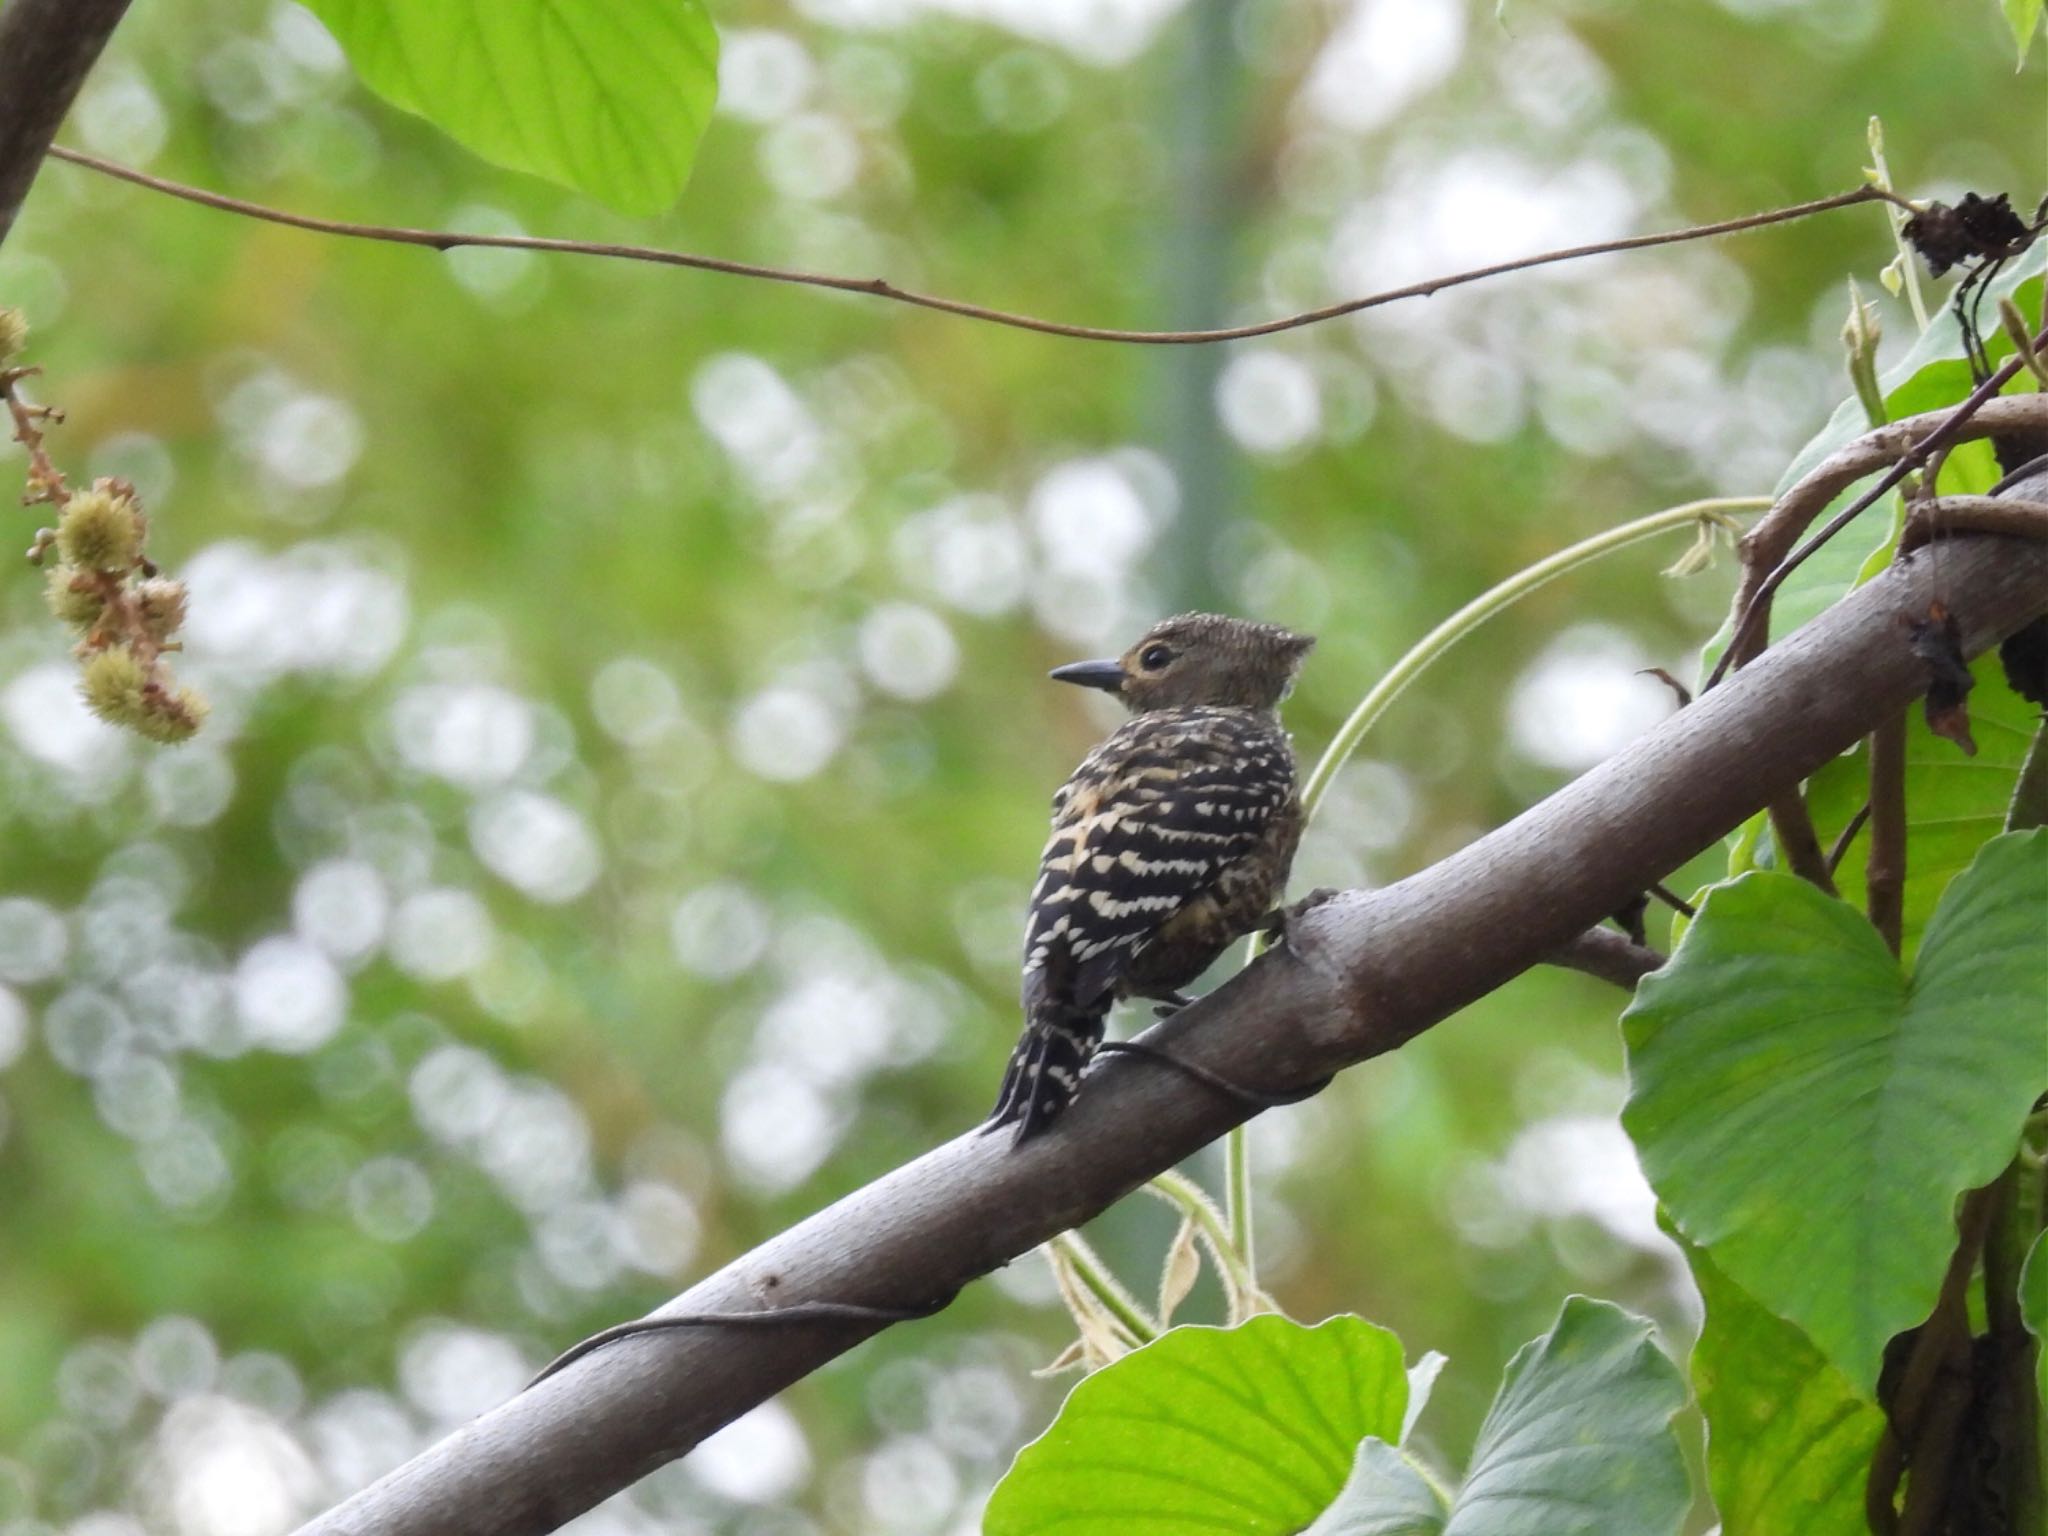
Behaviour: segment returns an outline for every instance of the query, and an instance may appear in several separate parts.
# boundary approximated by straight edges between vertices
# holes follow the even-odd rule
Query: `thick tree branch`
[[[0,242],[4,242],[77,91],[127,7],[130,0],[12,0],[0,14]]]
[[[1455,856],[1382,891],[1346,893],[1300,918],[1283,947],[1146,1036],[1230,1080],[1282,1091],[1392,1049],[1549,956],[1849,746],[1926,689],[1927,667],[1910,649],[1900,616],[1924,612],[1936,591],[1958,617],[1967,653],[1978,653],[2048,605],[2048,545],[1986,535],[1949,544],[1940,565],[1917,559],[1892,568],[1630,748]],[[695,1286],[663,1311],[754,1311],[822,1299],[891,1309],[922,1306],[1086,1220],[1227,1131],[1246,1111],[1179,1073],[1128,1057],[1107,1062],[1056,1132],[1022,1147],[969,1132],[829,1207]],[[525,1536],[554,1529],[880,1329],[878,1323],[792,1322],[783,1325],[668,1332],[624,1340],[587,1356],[464,1428],[304,1529],[310,1536]],[[2047,473],[2012,490],[2039,498]]]

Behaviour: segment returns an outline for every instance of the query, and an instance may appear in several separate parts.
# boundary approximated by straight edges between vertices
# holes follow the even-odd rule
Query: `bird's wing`
[[[1028,1012],[1045,1000],[1084,1009],[1097,1007],[1138,948],[1185,904],[1211,888],[1226,868],[1257,851],[1271,820],[1293,797],[1293,762],[1286,738],[1275,725],[1244,710],[1193,708],[1137,716],[1097,747],[1053,798],[1053,830],[1044,850],[1025,926],[1024,1002]]]

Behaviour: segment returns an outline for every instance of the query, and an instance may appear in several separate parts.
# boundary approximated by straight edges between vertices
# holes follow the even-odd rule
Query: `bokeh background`
[[[196,744],[149,750],[87,718],[33,570],[0,583],[0,1534],[272,1536],[509,1394],[537,1364],[979,1118],[1013,1037],[1016,935],[1050,790],[1107,722],[1101,703],[1043,681],[1046,666],[1119,647],[1162,611],[1215,604],[1322,636],[1288,718],[1307,755],[1403,647],[1482,588],[1578,537],[1691,496],[1764,492],[1842,392],[1838,328],[1893,252],[1882,212],[1865,208],[1754,236],[1535,272],[1253,344],[1164,351],[1057,340],[811,291],[615,263],[357,245],[230,218],[52,164],[0,258],[0,301],[28,310],[67,469],[132,477],[156,516],[153,553],[193,590],[184,672],[216,706]],[[1082,322],[1169,327],[1250,320],[1549,246],[1728,216],[1855,186],[1873,111],[1908,190],[2040,192],[2044,71],[2016,73],[1997,7],[1856,0],[1483,0],[732,0],[721,5],[723,95],[692,186],[672,216],[641,223],[480,162],[363,93],[314,19],[273,0],[139,0],[72,115],[72,143],[203,185],[342,218],[644,241],[891,280]],[[1269,1285],[1299,1318],[1353,1309],[1451,1357],[1423,1430],[1455,1465],[1510,1353],[1579,1289],[1651,1312],[1683,1350],[1692,1306],[1619,1129],[1618,993],[1543,971],[1256,1129],[1261,1255]],[[965,1533],[1012,1453],[1046,1423],[1066,1383],[1033,1378],[1070,1334],[1036,1257],[820,1373],[576,1526],[584,1533]],[[1645,665],[1684,671],[1727,600],[1727,572],[1665,580],[1682,535],[1549,588],[1457,653],[1369,739],[1306,840],[1297,884],[1387,883],[1494,826],[1669,712]],[[1134,1199],[1089,1234],[1135,1285],[1155,1274],[1171,1217]],[[1885,299],[1888,351],[1914,327]]]

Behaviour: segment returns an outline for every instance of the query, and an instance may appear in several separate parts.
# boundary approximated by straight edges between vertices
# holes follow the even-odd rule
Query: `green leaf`
[[[2041,1001],[2048,993],[2048,946],[2041,943],[2041,915],[2048,902],[2048,832],[2000,835],[1951,883],[1928,927],[1912,982],[1858,911],[1789,875],[1760,871],[1713,890],[1666,967],[1645,980],[1624,1016],[1632,1089],[1623,1117],[1648,1177],[1682,1233],[1764,1306],[1797,1324],[1860,1393],[1873,1390],[1885,1341],[1928,1315],[1954,1242],[1953,1203],[1959,1192],[1990,1181],[2010,1159],[2020,1124],[2048,1078],[2048,1036]]]
[[[1399,1449],[1374,1436],[1360,1443],[1349,1478],[1333,1503],[1301,1536],[1440,1536],[1449,1511],[1427,1476]]]
[[[1820,614],[1854,587],[1873,554],[1891,543],[1891,498],[1881,498],[1790,574],[1774,596],[1769,632],[1774,641]],[[1887,411],[1892,420],[1959,403],[1972,389],[1959,326],[1951,308],[1938,313],[1901,361],[1879,377]],[[1862,403],[1851,393],[1836,409],[1825,426],[1794,457],[1773,493],[1781,496],[1838,449],[1871,430]],[[1986,314],[1995,315],[1999,297],[2014,295],[2026,313],[2038,309],[2038,286],[2048,249],[2041,242],[1987,285]],[[1866,481],[1843,492],[1815,518],[1808,532],[1818,528],[1867,488]],[[1702,676],[1710,669],[1728,643],[1729,625],[1726,621],[1703,649]],[[1994,357],[2012,352],[2011,343],[1995,328],[1985,340]],[[2034,294],[2021,294],[2022,285],[2034,283]]]
[[[395,106],[420,115],[487,160],[573,187],[630,214],[656,213],[672,204],[686,182],[717,93],[717,36],[701,0],[305,0],[336,37],[364,83]]]
[[[1368,1437],[1359,1444],[1350,1475],[1337,1499],[1302,1536],[1436,1536],[1449,1510],[1432,1479],[1407,1453],[1377,1437]],[[1439,1352],[1429,1351],[1408,1371],[1409,1399],[1399,1434],[1405,1443],[1447,1359]]]
[[[1426,1406],[1436,1381],[1448,1359],[1439,1351],[1429,1350],[1407,1371],[1408,1401],[1399,1433],[1401,1443],[1407,1442],[1415,1423]]]
[[[1902,954],[1909,965],[1917,954],[1923,933],[1950,881],[1971,863],[1980,848],[2001,832],[2023,763],[2038,724],[2040,710],[2012,692],[1995,655],[1985,655],[1971,668],[1977,683],[1967,698],[1978,754],[1967,757],[1956,744],[1932,734],[1918,705],[1909,709],[1906,748],[1907,852],[1903,899]],[[1861,747],[1824,766],[1808,783],[1808,806],[1823,847],[1829,847],[1868,800],[1869,756]],[[1848,903],[1864,906],[1870,833],[1867,826],[1857,833],[1836,870],[1837,888]]]
[[[1650,1323],[1609,1303],[1571,1296],[1548,1334],[1519,1350],[1506,1369],[1502,1387],[1481,1428],[1464,1484],[1455,1498],[1445,1536],[1502,1536],[1531,1530],[1559,1536],[1612,1532],[1643,1536],[1679,1529],[1691,1501],[1688,1480],[1670,1420],[1685,1404],[1685,1389],[1675,1366],[1653,1340]]]
[[[1361,1439],[1399,1437],[1409,1390],[1400,1341],[1356,1316],[1338,1316],[1310,1328],[1277,1315],[1263,1315],[1232,1329],[1182,1326],[1088,1377],[1072,1391],[1047,1433],[1023,1449],[992,1495],[984,1517],[984,1536],[1023,1536],[1056,1530],[1064,1536],[1174,1536],[1205,1527],[1261,1536],[1300,1532],[1324,1510],[1344,1484]]]
[[[2023,1321],[2036,1338],[2037,1382],[2044,1412],[2048,1415],[2048,1232],[2036,1238],[2023,1267],[2019,1289],[2019,1299]]]
[[[1371,1441],[1361,1447],[1344,1490],[1304,1536],[1604,1536],[1650,1536],[1679,1530],[1691,1503],[1688,1479],[1670,1421],[1686,1401],[1678,1370],[1652,1340],[1650,1323],[1606,1302],[1572,1296],[1548,1334],[1517,1351],[1479,1434],[1466,1479],[1446,1510],[1426,1478],[1397,1449]]]
[[[2003,10],[2014,39],[2019,66],[2023,68],[2043,11],[2043,0],[2003,0]]]
[[[1862,1398],[1797,1328],[1770,1312],[1723,1275],[1701,1249],[1686,1250],[1705,1304],[1705,1320],[1691,1359],[1692,1384],[1708,1424],[1707,1472],[1725,1536],[1865,1536],[1863,1490],[1870,1459],[1884,1425],[1883,1412]]]

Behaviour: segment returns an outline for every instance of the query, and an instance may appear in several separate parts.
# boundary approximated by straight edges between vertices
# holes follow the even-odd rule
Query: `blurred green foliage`
[[[200,742],[160,753],[86,721],[32,570],[0,592],[0,1530],[23,1536],[101,1513],[179,1535],[278,1531],[513,1389],[532,1366],[978,1118],[1014,1034],[1014,942],[1048,794],[1106,721],[1041,674],[1187,602],[1213,602],[1323,636],[1288,718],[1309,753],[1399,650],[1472,594],[1572,539],[1689,496],[1766,491],[1843,394],[1837,338],[1853,273],[1869,293],[1893,246],[1877,209],[1505,280],[1223,352],[1090,346],[799,289],[594,260],[379,248],[229,218],[52,164],[0,256],[0,302],[26,309],[65,468],[134,479],[155,518],[151,552],[193,588],[182,673],[216,704]],[[2042,55],[2018,76],[1996,12],[1828,3],[1482,5],[1451,0],[1020,7],[843,0],[721,7],[722,99],[677,210],[638,221],[484,163],[366,94],[308,13],[266,0],[137,5],[73,112],[71,142],[205,186],[342,218],[649,242],[890,280],[1085,323],[1148,326],[1263,317],[1543,247],[1742,213],[1855,185],[1870,113],[1883,114],[1894,177],[1914,194],[2038,190]],[[1262,1275],[1296,1317],[1355,1311],[1453,1359],[1425,1429],[1461,1465],[1504,1361],[1579,1288],[1688,1329],[1697,1307],[1621,1138],[1616,995],[1546,970],[1258,1127]],[[1501,821],[1669,710],[1643,665],[1682,671],[1726,604],[1727,577],[1660,580],[1678,538],[1531,597],[1404,701],[1334,791],[1296,869],[1299,886],[1391,881]],[[1032,1258],[918,1327],[896,1330],[591,1518],[586,1532],[958,1530],[1061,1390],[1027,1375],[1065,1343],[1066,1323]],[[1128,1274],[1155,1266],[1173,1216],[1129,1201],[1089,1235]],[[1911,317],[1885,301],[1886,359],[1911,343]]]

